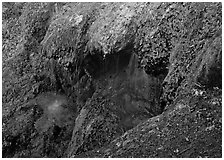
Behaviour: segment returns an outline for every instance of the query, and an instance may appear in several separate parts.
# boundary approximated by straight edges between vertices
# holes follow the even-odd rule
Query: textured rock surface
[[[2,25],[3,49],[3,130],[3,157],[221,157],[222,149],[221,93],[222,89],[222,50],[221,46],[222,38],[222,7],[221,3],[94,3],[8,3],[3,3],[3,21]]]
[[[221,157],[221,144],[219,141],[222,135],[221,132],[222,123],[221,116],[221,96],[215,92],[211,93],[205,93],[203,95],[195,95],[195,91],[179,98],[171,108],[160,115],[149,119],[145,122],[140,124],[133,129],[126,132],[126,133],[114,140],[106,147],[92,151],[78,157],[153,157],[168,157],[172,158],[185,157]]]

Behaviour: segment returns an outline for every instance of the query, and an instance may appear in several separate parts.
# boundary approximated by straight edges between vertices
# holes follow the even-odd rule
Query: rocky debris
[[[142,2],[140,3],[3,3],[3,157],[221,157],[221,72],[222,68],[221,55],[221,17],[222,9],[221,3],[150,3]]]

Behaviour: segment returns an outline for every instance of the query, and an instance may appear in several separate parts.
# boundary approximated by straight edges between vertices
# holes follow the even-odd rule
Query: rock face
[[[3,157],[187,157],[222,157],[222,99],[221,95],[222,89],[222,30],[222,3],[99,3],[55,3],[3,3],[3,110]]]

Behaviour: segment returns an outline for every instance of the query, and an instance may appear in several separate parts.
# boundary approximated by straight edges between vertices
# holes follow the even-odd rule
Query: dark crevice
[[[62,130],[59,126],[55,125],[53,128],[53,137],[51,138],[55,139],[58,138],[58,137]]]
[[[90,55],[92,54],[87,55],[83,61],[82,66],[83,72],[89,76],[90,77],[95,79],[107,73],[117,73],[128,65],[132,54],[130,49],[128,50],[123,50],[117,53],[109,54],[103,56],[103,54],[96,54]],[[80,75],[84,75],[83,73]]]

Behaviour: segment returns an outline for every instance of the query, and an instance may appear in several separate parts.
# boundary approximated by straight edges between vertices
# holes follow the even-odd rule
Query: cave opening
[[[87,55],[83,61],[82,67],[84,72],[90,77],[96,79],[105,74],[109,73],[114,74],[112,73],[116,73],[125,68],[129,63],[132,53],[131,49],[127,49],[129,50],[122,50],[116,53],[103,55],[102,53],[91,54]]]
[[[122,72],[129,72],[129,74],[135,74],[135,77],[128,77],[131,79],[140,79],[141,77],[145,78],[146,77],[150,77],[149,79],[154,81],[156,81],[152,83],[157,83],[159,84],[154,84],[160,86],[155,89],[157,95],[159,94],[156,99],[157,105],[159,105],[160,111],[159,113],[163,113],[163,111],[166,105],[166,101],[165,100],[161,98],[163,93],[163,81],[168,73],[168,65],[167,60],[163,59],[161,60],[157,60],[156,58],[156,62],[151,68],[151,72],[149,67],[141,68],[139,68],[138,62],[138,57],[136,53],[134,53],[132,47],[128,47],[118,52],[111,54],[104,55],[101,53],[91,54],[87,55],[83,61],[83,69],[85,73],[83,73],[89,76],[89,78],[97,79],[104,75],[111,75],[108,77],[113,77],[117,74],[121,73]],[[136,83],[144,83],[146,82],[139,81]],[[134,56],[134,61],[133,59]],[[130,62],[133,61],[135,62]]]

